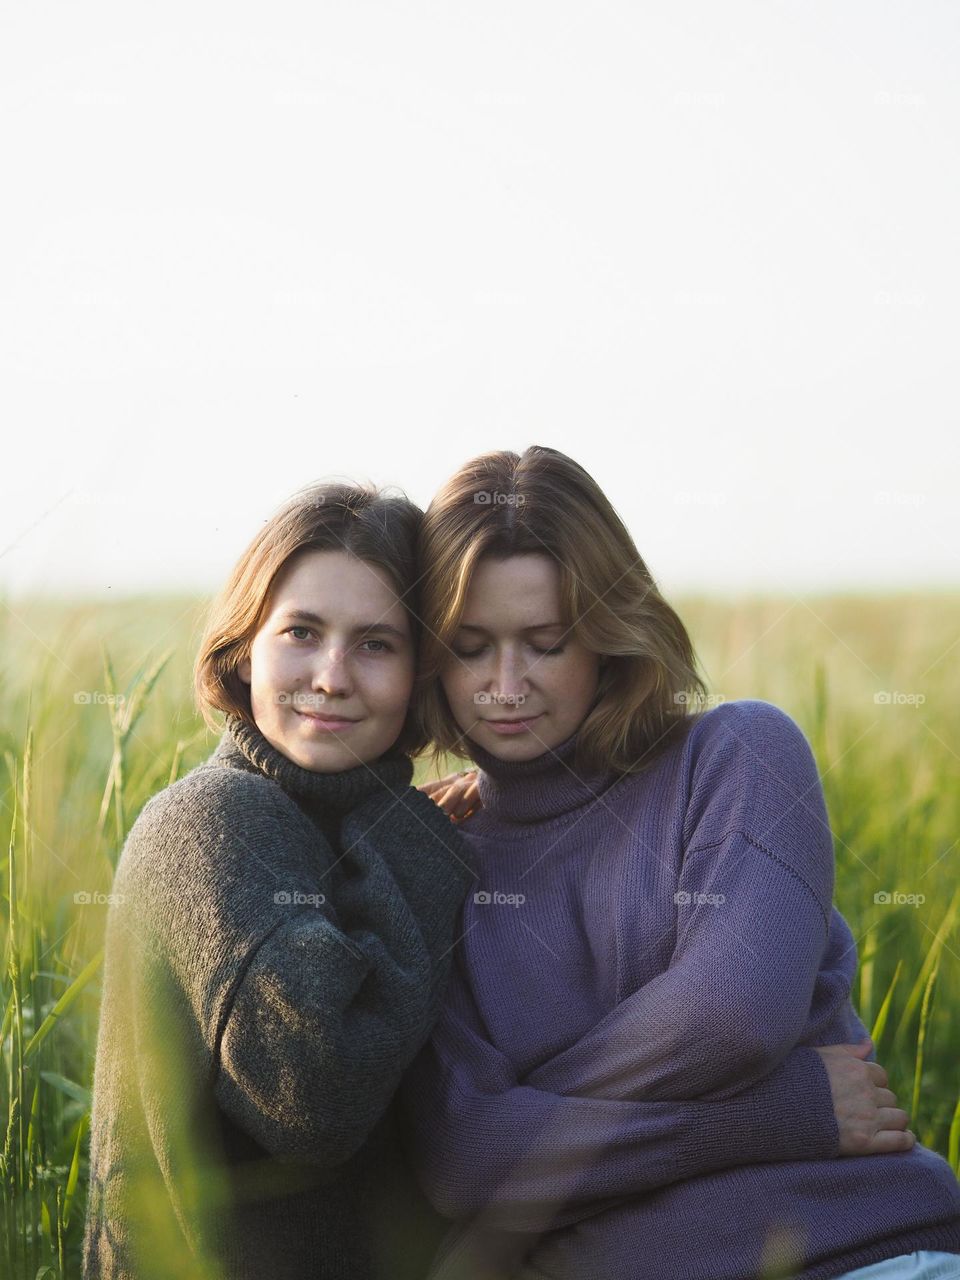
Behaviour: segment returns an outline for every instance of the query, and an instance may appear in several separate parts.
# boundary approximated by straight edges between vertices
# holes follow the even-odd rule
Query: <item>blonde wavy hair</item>
[[[689,636],[676,611],[664,600],[623,522],[592,477],[572,459],[557,450],[535,444],[520,454],[504,451],[485,453],[467,462],[439,490],[426,511],[419,538],[421,638],[418,703],[423,724],[432,741],[435,763],[446,753],[469,757],[471,743],[454,719],[440,681],[462,616],[472,574],[481,557],[503,558],[532,553],[549,556],[559,566],[562,621],[586,648],[602,656],[597,695],[577,734],[576,766],[582,770],[636,773],[650,766],[698,712],[707,692]]]

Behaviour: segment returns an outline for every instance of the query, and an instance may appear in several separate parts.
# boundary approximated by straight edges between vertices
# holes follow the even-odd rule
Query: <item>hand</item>
[[[452,822],[460,822],[478,810],[482,805],[477,784],[477,769],[470,769],[422,784],[419,789],[429,796],[450,818]]]
[[[912,1131],[907,1128],[908,1114],[895,1106],[896,1096],[888,1087],[887,1072],[877,1063],[862,1060],[872,1051],[872,1042],[869,1037],[858,1045],[842,1044],[815,1047],[823,1060],[829,1077],[836,1118],[840,1135],[839,1155],[859,1155],[905,1151],[912,1148],[916,1140]]]

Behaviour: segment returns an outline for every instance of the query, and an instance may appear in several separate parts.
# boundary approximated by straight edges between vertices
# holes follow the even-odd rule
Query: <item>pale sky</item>
[[[959,584],[958,381],[960,270],[960,4],[828,0],[776,3],[363,3],[304,4],[7,4],[0,19],[0,299],[0,413],[4,425],[0,589],[6,593],[216,589],[264,518],[295,488],[332,475],[400,485],[422,506],[459,463],[488,449],[547,444],[571,454],[592,473],[618,508],[661,587],[671,590],[887,588]]]

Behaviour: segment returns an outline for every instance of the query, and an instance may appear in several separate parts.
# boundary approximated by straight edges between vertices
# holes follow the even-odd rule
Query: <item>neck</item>
[[[496,820],[511,823],[533,823],[550,820],[594,802],[617,778],[612,770],[589,772],[578,769],[575,763],[577,732],[563,742],[530,760],[504,760],[468,739],[469,753],[479,767],[478,784],[483,810]]]
[[[330,814],[341,814],[354,807],[369,795],[383,789],[398,793],[410,784],[413,768],[410,759],[402,753],[391,751],[376,759],[336,773],[320,773],[306,769],[292,761],[269,742],[256,725],[236,715],[228,715],[221,740],[213,756],[214,761],[260,773],[272,779],[309,810]]]

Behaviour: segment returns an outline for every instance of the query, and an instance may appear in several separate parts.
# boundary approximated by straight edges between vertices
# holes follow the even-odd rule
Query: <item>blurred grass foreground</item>
[[[0,715],[3,756],[3,948],[0,1104],[3,1114],[1,1275],[12,1280],[79,1278],[87,1167],[86,1156],[105,919],[113,872],[127,832],[147,798],[207,757],[215,745],[192,706],[190,672],[205,601],[151,596],[106,604],[29,601],[3,604]],[[746,598],[730,603],[694,598],[674,600],[694,640],[714,700],[759,697],[778,704],[798,721],[813,746],[825,789],[836,847],[836,900],[857,942],[861,962],[853,996],[917,1137],[960,1169],[960,946],[957,923],[960,906],[960,747],[956,730],[960,705],[960,593],[912,595]]]

